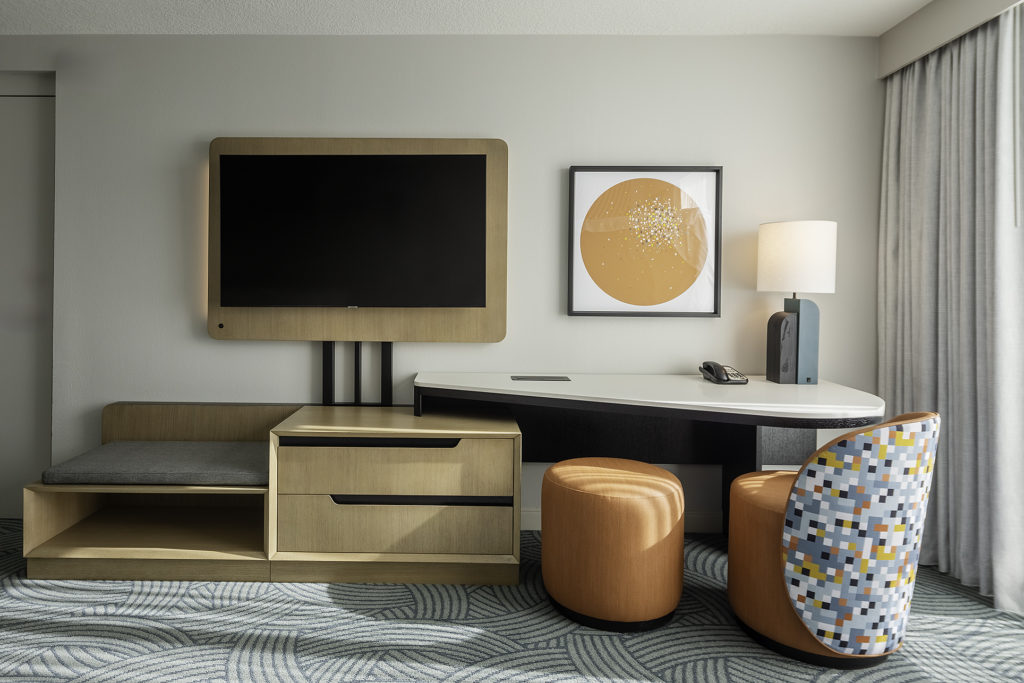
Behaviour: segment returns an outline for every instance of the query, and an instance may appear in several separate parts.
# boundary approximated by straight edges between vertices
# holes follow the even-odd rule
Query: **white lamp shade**
[[[808,293],[835,293],[837,225],[835,221],[806,220],[765,223],[760,225],[758,235],[758,254],[757,287],[759,291],[801,292]]]

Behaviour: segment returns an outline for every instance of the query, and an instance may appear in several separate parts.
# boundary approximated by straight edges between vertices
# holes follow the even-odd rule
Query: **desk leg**
[[[741,425],[710,422],[693,422],[695,436],[694,446],[700,455],[703,462],[719,464],[721,468],[721,493],[722,531],[727,534],[729,521],[729,495],[732,482],[739,475],[757,470],[757,457],[758,427],[753,425]]]

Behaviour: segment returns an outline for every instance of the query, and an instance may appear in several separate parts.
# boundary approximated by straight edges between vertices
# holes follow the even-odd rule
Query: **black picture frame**
[[[568,316],[677,317],[721,317],[722,166],[570,166],[569,187]]]

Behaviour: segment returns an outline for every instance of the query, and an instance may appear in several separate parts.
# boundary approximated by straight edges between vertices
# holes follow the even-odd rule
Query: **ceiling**
[[[878,36],[927,4],[930,0],[0,0],[0,35],[99,34],[151,34],[398,35],[481,34],[542,35],[790,35]]]

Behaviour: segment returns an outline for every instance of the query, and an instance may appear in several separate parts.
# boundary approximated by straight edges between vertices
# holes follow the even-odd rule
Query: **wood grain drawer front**
[[[278,550],[283,551],[316,552],[443,553],[460,554],[510,554],[513,550],[513,507],[499,506],[375,505],[356,505],[336,504],[328,495],[283,495],[278,498]]]
[[[444,448],[370,447],[325,447],[287,446],[278,449],[278,492],[288,494],[444,495],[513,496],[514,466],[514,441],[510,439],[461,439],[456,446]]]

